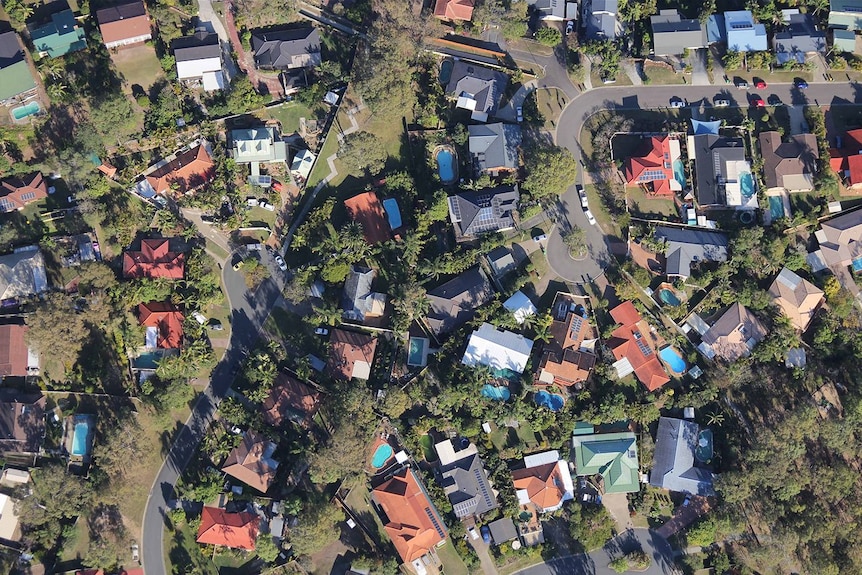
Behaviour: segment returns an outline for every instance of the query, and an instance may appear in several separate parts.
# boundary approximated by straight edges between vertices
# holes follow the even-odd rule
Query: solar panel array
[[[571,336],[573,339],[576,338],[582,327],[583,322],[583,318],[574,314],[571,325]]]
[[[457,196],[453,196],[449,198],[449,204],[450,210],[453,216],[455,221],[460,222],[461,220],[460,204],[459,200]]]
[[[667,175],[663,170],[657,169],[648,169],[641,174],[638,179],[640,181],[645,181],[662,180],[667,179]]]
[[[474,469],[473,471],[476,482],[487,506],[489,507],[493,507],[494,503],[493,499],[487,489],[486,482],[483,477],[480,469]]]
[[[441,538],[445,538],[445,534],[442,529],[435,515],[429,507],[425,507],[425,511],[427,515],[431,521],[434,527],[438,534]]]

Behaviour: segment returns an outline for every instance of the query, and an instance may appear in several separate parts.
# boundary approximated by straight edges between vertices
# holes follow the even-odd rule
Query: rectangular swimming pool
[[[72,455],[83,456],[87,454],[89,431],[89,421],[86,419],[77,419],[74,425],[74,429],[72,441]]]
[[[782,199],[780,196],[769,196],[768,201],[769,199],[770,216],[771,214],[773,220],[776,220],[785,217],[784,207]]]

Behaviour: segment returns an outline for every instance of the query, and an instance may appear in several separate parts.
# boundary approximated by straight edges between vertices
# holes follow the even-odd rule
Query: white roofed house
[[[372,285],[377,273],[373,269],[352,265],[345,284],[342,302],[344,311],[343,317],[350,321],[363,322],[368,318],[374,318],[384,315],[387,298],[386,294],[372,291]]]
[[[218,35],[198,29],[193,35],[179,38],[172,41],[171,46],[175,57],[178,77],[179,81],[197,82],[207,91],[223,90],[226,84],[222,66],[222,53]]]
[[[656,438],[652,469],[649,478],[649,484],[672,491],[705,496],[714,495],[713,481],[714,477],[712,471],[697,462],[698,447],[705,447],[706,438],[701,435],[699,427],[695,422],[661,416]]]
[[[525,369],[532,351],[533,341],[526,338],[520,334],[498,329],[491,324],[483,323],[481,327],[471,335],[461,363],[470,367],[483,366],[499,372],[506,370],[519,374]]]

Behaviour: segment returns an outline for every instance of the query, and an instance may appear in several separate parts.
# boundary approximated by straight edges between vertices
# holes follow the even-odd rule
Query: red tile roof
[[[123,275],[127,278],[159,278],[182,279],[184,274],[185,254],[169,251],[169,239],[143,239],[140,251],[127,250],[123,257]]]
[[[140,324],[146,327],[154,327],[158,329],[157,347],[165,349],[177,349],[181,347],[183,332],[183,323],[184,317],[177,307],[167,302],[150,302],[139,304],[138,313]]]
[[[557,461],[533,467],[512,471],[513,482],[516,491],[525,490],[531,501],[539,510],[552,509],[557,507],[561,504],[566,493],[562,476]]]
[[[267,424],[278,427],[285,419],[297,420],[305,423],[316,413],[319,406],[320,393],[312,387],[285,373],[280,373],[273,385],[269,395],[263,405],[263,418]]]
[[[28,330],[27,326],[15,324],[7,324],[5,325],[0,325],[0,376],[26,376],[28,364],[28,347],[26,343],[25,336]]]
[[[391,236],[387,218],[383,208],[377,196],[372,190],[345,200],[345,206],[351,218],[362,226],[363,232],[366,239],[371,245],[389,240]]]
[[[670,183],[674,178],[673,168],[670,159],[670,138],[666,136],[654,136],[644,142],[644,151],[641,155],[628,158],[625,162],[625,169],[627,185],[649,184],[654,194],[662,196],[673,196],[673,190],[671,190]],[[645,174],[646,170],[662,172],[665,179],[658,178]]]
[[[405,467],[385,482],[372,490],[372,497],[383,513],[384,528],[403,561],[408,564],[425,555],[438,544],[446,539],[447,533],[445,525],[436,509],[419,483],[412,469]]]
[[[437,0],[434,12],[434,16],[441,19],[455,21],[471,21],[474,7],[474,0]]]
[[[862,129],[857,129],[846,132],[842,141],[842,148],[830,148],[830,165],[837,172],[848,172],[849,185],[862,184]]]
[[[354,377],[361,379],[368,379],[367,373],[373,361],[377,343],[377,339],[369,335],[365,334],[337,329],[333,329],[330,336],[331,347],[326,369],[331,376],[348,381]]]
[[[612,332],[611,337],[607,343],[617,360],[627,358],[632,367],[637,378],[649,391],[654,391],[670,381],[656,354],[655,350],[651,348],[638,325],[643,319],[630,300],[621,304],[610,311],[612,317],[620,326]],[[639,342],[649,351],[645,354]]]
[[[254,550],[259,528],[259,517],[255,514],[243,512],[239,513],[228,513],[224,509],[211,507],[204,507],[201,516],[201,522],[197,538],[198,543],[215,545],[248,550]]]
[[[145,177],[157,194],[171,192],[171,184],[175,185],[177,193],[185,193],[203,185],[214,177],[215,170],[213,161],[203,144],[178,154],[176,158]]]
[[[252,430],[248,430],[239,446],[233,449],[226,460],[222,468],[223,472],[246,484],[262,493],[266,493],[275,478],[278,466],[278,462],[271,457],[276,445],[264,436]]]
[[[47,197],[47,191],[48,187],[40,171],[26,176],[18,176],[6,178],[0,181],[0,211],[11,211],[21,209],[26,205],[33,202]]]

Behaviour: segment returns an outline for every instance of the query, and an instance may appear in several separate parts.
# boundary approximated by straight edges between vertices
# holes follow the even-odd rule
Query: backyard
[[[633,217],[652,220],[672,220],[679,217],[679,213],[677,208],[673,199],[654,197],[646,192],[644,188],[639,186],[627,186],[626,190],[628,207],[630,212]]]
[[[120,74],[125,81],[125,86],[129,93],[136,94],[149,92],[150,87],[163,77],[163,72],[159,61],[152,46],[144,44],[139,46],[127,47],[111,53],[111,58]]]

